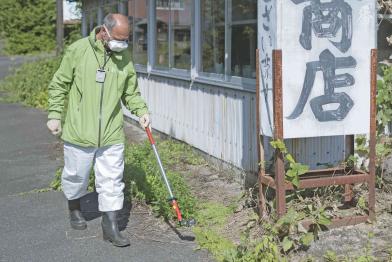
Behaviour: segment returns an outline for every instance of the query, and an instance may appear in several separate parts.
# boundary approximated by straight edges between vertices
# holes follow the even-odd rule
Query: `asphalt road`
[[[103,241],[100,225],[100,214],[97,209],[97,196],[93,193],[84,198],[82,204],[82,209],[88,221],[88,230],[80,231],[72,230],[68,223],[66,200],[61,192],[39,192],[42,188],[47,188],[57,169],[62,164],[61,143],[46,130],[46,112],[14,104],[0,103],[0,261],[143,261],[212,261],[211,257],[204,251],[195,251],[196,245],[190,230],[177,232],[166,224],[140,209],[133,208],[129,205],[121,211],[120,224],[123,231],[131,240],[131,247],[117,248]],[[9,65],[17,63],[3,57],[0,57],[0,76],[4,77],[8,73]],[[22,58],[16,62],[23,62]]]

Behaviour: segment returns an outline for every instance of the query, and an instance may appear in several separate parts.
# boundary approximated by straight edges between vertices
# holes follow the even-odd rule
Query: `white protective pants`
[[[64,145],[64,168],[62,174],[62,189],[65,195],[68,200],[78,199],[87,194],[87,190],[91,168],[94,162],[95,181],[95,185],[98,196],[99,211],[103,212],[120,210],[123,206],[124,196],[123,191],[124,187],[124,183],[122,182],[124,166],[124,144],[118,144],[99,148],[89,147],[82,147],[65,142]]]

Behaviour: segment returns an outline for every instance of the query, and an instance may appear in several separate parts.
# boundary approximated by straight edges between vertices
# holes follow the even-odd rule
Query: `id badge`
[[[98,69],[97,68],[96,75],[96,82],[100,83],[104,83],[105,79],[106,72],[104,71],[106,70]]]

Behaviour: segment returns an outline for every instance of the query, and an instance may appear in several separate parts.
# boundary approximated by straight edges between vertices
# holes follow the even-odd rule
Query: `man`
[[[60,66],[49,86],[49,120],[47,124],[50,131],[55,135],[61,132],[61,116],[63,112],[65,96],[69,96],[64,128],[61,137],[64,141],[64,168],[62,174],[62,189],[68,201],[70,216],[70,223],[72,228],[81,230],[86,228],[87,224],[80,211],[80,198],[87,194],[88,181],[91,168],[94,163],[96,190],[98,194],[99,210],[103,212],[102,221],[103,238],[116,246],[126,246],[130,244],[129,240],[121,235],[118,228],[116,212],[122,208],[124,198],[123,191],[124,185],[122,181],[124,166],[124,143],[123,120],[121,101],[131,112],[139,117],[140,124],[144,128],[149,128],[149,118],[147,106],[141,97],[137,82],[136,74],[127,47],[128,43],[129,29],[127,17],[120,14],[109,14],[104,19],[104,24],[94,29],[89,36],[73,43],[66,51]]]

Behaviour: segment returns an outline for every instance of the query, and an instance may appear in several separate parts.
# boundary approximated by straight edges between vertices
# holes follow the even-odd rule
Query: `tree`
[[[54,50],[55,46],[56,16],[55,0],[1,0],[0,17],[0,28],[2,37],[5,41],[5,52],[9,54],[21,54],[48,51]]]

